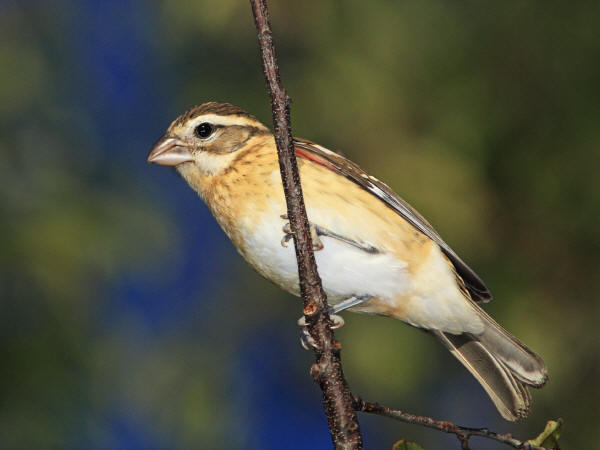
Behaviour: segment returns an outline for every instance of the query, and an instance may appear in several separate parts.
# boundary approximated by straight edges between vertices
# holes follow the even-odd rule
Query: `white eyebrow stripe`
[[[236,115],[225,116],[214,114],[203,114],[189,121],[186,128],[186,132],[189,132],[198,125],[204,122],[219,126],[229,126],[233,125],[242,126],[250,126],[260,128],[264,127],[261,123],[253,119],[247,117]]]

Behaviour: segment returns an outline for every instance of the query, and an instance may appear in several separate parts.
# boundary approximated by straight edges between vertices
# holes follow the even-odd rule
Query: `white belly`
[[[319,273],[330,304],[334,304],[353,295],[369,295],[385,299],[391,299],[404,293],[408,287],[408,280],[406,270],[408,264],[389,254],[372,254],[336,239],[325,236],[321,238],[324,248],[314,253]],[[299,285],[297,265],[293,241],[289,241],[286,248],[281,245],[281,240],[284,234],[282,228],[286,221],[282,219],[263,223],[254,234],[245,235],[246,258],[262,275],[271,280],[289,292],[299,295]]]
[[[404,311],[401,318],[412,325],[423,328],[441,330],[458,334],[466,331],[477,334],[483,331],[483,325],[471,304],[458,289],[454,274],[437,246],[430,253],[417,274],[407,272],[407,263],[391,253],[372,254],[334,238],[322,236],[323,249],[315,252],[318,269],[328,301],[332,305],[351,297],[366,295],[377,298],[392,309],[399,308]],[[293,242],[289,241],[286,247],[281,246],[285,221],[276,214],[271,214],[277,219],[265,221],[257,227],[252,227],[257,231],[245,234],[243,255],[258,272],[284,289],[296,295],[300,295],[297,264]],[[389,315],[389,308],[367,304],[356,309],[362,312]]]

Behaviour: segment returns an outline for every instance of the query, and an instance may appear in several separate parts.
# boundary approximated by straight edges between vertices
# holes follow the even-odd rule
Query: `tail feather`
[[[540,387],[544,385],[548,378],[547,369],[543,360],[515,337],[506,331],[487,314],[481,308],[477,307],[479,315],[486,325],[484,333],[476,338],[485,346],[493,351],[494,355],[500,359],[513,373],[519,380],[528,385],[535,387]]]
[[[482,310],[475,305],[486,326],[484,332],[477,336],[469,334],[455,335],[435,330],[430,330],[471,373],[480,383],[495,405],[502,416],[507,420],[514,421],[526,417],[530,409],[531,399],[527,386],[540,387],[545,383],[548,377],[546,367],[542,359],[501,327]]]

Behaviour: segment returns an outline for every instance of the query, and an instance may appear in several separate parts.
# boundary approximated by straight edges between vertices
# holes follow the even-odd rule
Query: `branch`
[[[546,450],[546,448],[538,446],[526,441],[522,441],[512,437],[510,433],[504,434],[499,434],[491,431],[486,428],[471,428],[459,426],[450,422],[437,420],[424,416],[419,416],[407,413],[374,403],[366,402],[359,397],[355,397],[353,406],[356,411],[369,413],[398,420],[406,423],[420,425],[450,434],[455,434],[461,443],[461,450],[469,449],[468,440],[473,436],[477,436],[486,438],[497,441],[517,449],[524,450]]]
[[[316,362],[311,368],[311,374],[322,390],[323,396],[323,405],[328,422],[332,441],[336,449],[362,449],[362,439],[356,414],[352,406],[352,396],[343,374],[340,356],[341,344],[335,340],[331,325],[326,298],[315,262],[309,225],[303,199],[290,124],[290,100],[281,83],[270,26],[266,0],[251,0],[265,76],[267,81],[273,115],[274,131],[289,220],[293,234],[299,273],[300,288],[304,302],[304,312],[310,334],[316,343],[315,350]]]

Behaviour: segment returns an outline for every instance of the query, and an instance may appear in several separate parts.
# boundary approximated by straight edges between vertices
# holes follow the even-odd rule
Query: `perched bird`
[[[387,186],[338,154],[312,142],[296,138],[295,148],[307,212],[314,240],[316,263],[333,313],[345,310],[391,317],[427,331],[447,347],[481,384],[503,417],[512,421],[524,418],[530,409],[530,397],[527,386],[540,387],[547,381],[547,370],[543,360],[494,321],[478,304],[490,300],[492,295],[482,281],[441,238],[426,220]],[[149,153],[148,162],[174,167],[206,203],[216,219],[245,260],[261,274],[288,292],[299,295],[298,270],[293,246],[287,244],[290,234],[274,136],[269,129],[251,115],[231,104],[211,102],[194,107],[175,120]]]

